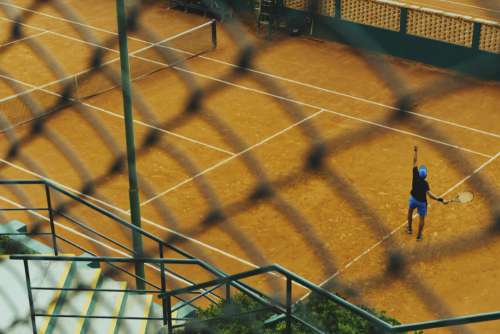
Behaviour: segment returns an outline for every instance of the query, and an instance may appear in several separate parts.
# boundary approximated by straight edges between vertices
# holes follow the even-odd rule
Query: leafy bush
[[[231,302],[212,305],[206,309],[199,311],[196,319],[188,323],[185,329],[178,333],[189,334],[249,334],[253,333],[272,334],[280,334],[285,333],[285,322],[281,321],[268,327],[264,327],[264,321],[270,318],[274,313],[247,295],[239,294],[234,296]],[[356,315],[328,299],[315,296],[311,296],[308,300],[298,305],[294,310],[294,314],[327,333],[344,334],[382,334],[385,332],[366,320]],[[293,322],[293,334],[310,334],[315,333],[301,324]],[[400,324],[397,320],[388,316],[383,312],[379,312],[363,307],[380,318],[392,324]]]
[[[35,252],[30,249],[26,247],[21,243],[17,241],[13,240],[7,236],[0,236],[0,255],[9,254],[32,254]]]

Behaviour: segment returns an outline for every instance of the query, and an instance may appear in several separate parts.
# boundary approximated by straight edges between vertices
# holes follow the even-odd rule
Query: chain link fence
[[[445,297],[438,295],[412,268],[413,261],[432,262],[436,255],[455,257],[498,242],[500,223],[498,183],[486,177],[466,153],[441,144],[454,142],[441,128],[424,119],[417,109],[419,104],[438,100],[445,96],[473,88],[478,81],[453,73],[443,75],[441,79],[414,89],[391,62],[390,57],[356,49],[356,54],[388,88],[396,101],[376,123],[391,128],[403,127],[421,137],[432,138],[430,144],[468,187],[486,202],[489,223],[472,233],[459,235],[448,241],[427,244],[423,247],[409,250],[394,241],[392,228],[359,188],[346,178],[341,167],[330,161],[350,149],[371,143],[383,136],[377,127],[364,126],[335,137],[330,136],[312,120],[317,113],[311,114],[307,106],[296,103],[281,81],[272,76],[260,75],[255,58],[286,43],[291,38],[278,32],[271,43],[248,32],[254,28],[238,15],[238,9],[218,27],[238,50],[227,71],[214,77],[201,77],[190,67],[190,61],[215,49],[214,25],[211,21],[172,36],[162,37],[146,17],[153,10],[166,10],[167,1],[129,1],[128,27],[132,49],[130,53],[135,117],[141,125],[137,147],[138,162],[154,153],[168,158],[202,196],[204,203],[192,203],[204,208],[206,213],[200,220],[187,224],[177,218],[178,214],[162,197],[164,189],[139,167],[141,198],[147,199],[168,232],[161,237],[166,244],[187,247],[199,258],[217,264],[212,251],[192,241],[215,228],[238,244],[248,262],[261,267],[273,262],[234,221],[236,216],[268,205],[280,215],[280,221],[299,233],[328,279],[321,286],[364,304],[362,289],[382,287],[388,282],[403,280],[439,319],[454,316]],[[123,141],[113,124],[106,117],[104,108],[93,105],[93,98],[121,100],[116,96],[120,86],[117,34],[86,23],[74,2],[40,0],[17,2],[5,0],[0,2],[1,20],[4,30],[0,56],[14,57],[11,52],[19,42],[36,57],[36,64],[56,80],[28,83],[16,77],[16,60],[8,60],[0,70],[2,89],[10,93],[0,100],[1,157],[0,174],[2,179],[19,178],[20,170],[27,173],[21,178],[44,178],[58,180],[58,174],[68,170],[68,178],[78,196],[127,220],[129,212],[120,209],[125,201],[112,191],[117,183],[123,182],[127,164]],[[258,86],[289,119],[290,126],[299,130],[308,148],[301,167],[285,173],[271,173],[249,143],[209,101],[236,82],[245,82],[248,87]],[[325,185],[336,196],[342,197],[368,233],[381,242],[385,255],[385,262],[376,274],[355,282],[342,282],[342,265],[335,261],[323,238],[314,228],[314,224],[285,192],[313,180]],[[224,146],[214,148],[227,159],[240,161],[251,175],[252,192],[228,201],[227,195],[219,193],[196,156],[177,141],[183,128],[193,124],[214,133]],[[174,114],[157,110],[169,107],[150,101],[147,91],[139,88],[141,83],[168,77],[181,81],[186,93],[172,98],[183,101],[183,110]],[[74,73],[56,58],[44,36],[66,35],[83,45],[81,55],[86,58],[87,68]],[[37,208],[44,197],[38,191],[10,184],[2,189],[2,206],[13,208]],[[53,192],[52,204],[56,221],[70,218],[92,224],[100,215],[86,212],[79,203]],[[69,131],[87,130],[102,149],[94,155],[81,152],[60,127],[65,121],[78,126]],[[28,212],[7,211],[2,213],[2,223],[17,219],[27,224],[31,233],[47,231],[46,216],[32,210]],[[117,256],[103,241],[96,243],[82,238],[82,228],[64,230],[65,236],[83,240],[86,247],[101,256]],[[172,288],[185,286],[188,279],[199,282],[211,278],[194,270],[179,269],[186,281],[172,280]],[[35,19],[64,21],[73,31],[52,30],[31,22]],[[270,275],[256,286],[266,291],[280,291],[281,280]],[[131,247],[130,230],[111,231],[122,244]],[[145,257],[158,257],[157,248],[145,241]],[[474,333],[473,327],[450,327],[452,333]],[[32,149],[41,142],[50,147],[50,153]],[[47,164],[47,157],[65,165],[65,170]],[[106,271],[107,275],[120,277],[120,271],[110,266]],[[229,13],[233,4],[220,1],[218,5]],[[59,246],[66,252],[75,252],[73,245]],[[96,226],[102,234],[110,233],[105,226]],[[30,320],[23,315],[12,324]],[[179,12],[180,22],[190,16]],[[357,36],[343,36],[345,41],[350,41]],[[165,100],[170,93],[169,87],[165,87]],[[488,156],[488,164],[499,156]],[[94,160],[103,159],[96,169]],[[122,267],[133,271],[130,263]],[[338,33],[332,25],[332,35]],[[171,257],[183,257],[171,252]]]

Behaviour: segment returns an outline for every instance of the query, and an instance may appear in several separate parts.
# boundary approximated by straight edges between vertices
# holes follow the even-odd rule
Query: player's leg
[[[422,235],[425,223],[425,215],[421,215],[420,217],[419,215],[419,225],[418,229],[417,240],[422,240],[423,238],[423,236]]]
[[[412,234],[412,221],[415,208],[416,207],[409,207],[408,210],[407,222],[407,226],[406,229],[408,234]]]
[[[417,203],[414,198],[410,195],[408,205],[407,224],[407,225],[406,229],[408,234],[412,234],[412,222],[414,210],[417,208]]]

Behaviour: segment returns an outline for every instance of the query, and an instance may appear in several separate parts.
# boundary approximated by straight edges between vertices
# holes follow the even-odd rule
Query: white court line
[[[364,119],[337,112],[321,107],[296,100],[280,96],[264,91],[247,87],[217,78],[192,71],[175,66],[171,67],[179,71],[188,73],[196,76],[226,84],[227,85],[254,92],[263,95],[265,95],[290,102],[300,105],[309,107],[320,110],[324,110],[337,115],[347,118],[389,129],[405,134],[413,136],[436,143],[465,151],[486,157],[490,157],[492,156],[462,147],[419,135],[409,132],[386,126],[379,123],[368,121]],[[168,66],[167,64],[135,55],[145,49],[150,48],[150,46],[148,46],[130,53],[132,57],[152,63],[162,66]],[[72,37],[69,39],[99,47],[100,45],[76,39]],[[232,155],[235,154],[218,148],[216,149],[224,151]],[[0,17],[0,19],[11,21],[13,20]],[[209,145],[198,141],[194,141],[204,145]],[[61,37],[65,38],[65,35],[59,34]],[[46,29],[38,28],[37,29],[45,30]],[[113,51],[111,48],[107,50]]]
[[[176,235],[183,238],[188,241],[220,254],[226,257],[234,260],[249,267],[255,268],[259,268],[259,266],[251,262],[238,257],[201,241],[190,237],[177,231],[158,224],[146,218],[141,217],[141,221],[147,224]],[[73,193],[94,201],[123,214],[130,216],[129,212],[89,195],[84,194],[70,187],[60,183],[52,179],[43,176],[32,171],[0,158],[0,161],[16,169],[28,174],[36,177],[42,180],[46,180],[56,185]],[[102,246],[119,253],[125,256],[126,254],[102,243]],[[294,285],[301,286],[298,282],[292,282]],[[277,276],[277,273],[269,273],[270,275]],[[88,239],[92,239],[84,235],[81,237]],[[78,231],[76,234],[80,235]]]
[[[134,120],[134,123],[153,129],[189,142],[197,144],[211,149],[217,151],[224,153],[231,156],[235,156],[235,153],[229,151],[207,143],[182,135],[152,125],[142,121]],[[59,94],[22,81],[0,74],[0,77],[6,80],[10,80],[26,86],[31,87],[31,91],[39,90],[51,95],[60,97],[61,95]],[[88,103],[81,102],[77,102],[87,107],[104,113],[117,118],[123,119],[125,117],[123,115],[98,107]],[[25,94],[25,92],[17,95]]]
[[[251,88],[213,77],[185,69],[175,66],[171,67],[176,70],[181,71],[200,77],[214,81],[220,82],[225,84],[231,86],[280,99],[297,104],[310,107],[315,109],[328,111],[328,112],[336,114],[340,116],[383,127],[387,129],[391,129],[403,133],[414,136],[437,143],[487,157],[492,157],[488,155],[455,145],[425,137],[382,125],[378,123],[372,122],[359,118],[351,116],[307,103],[287,98],[256,89]],[[158,65],[168,67],[168,65],[164,63],[156,61],[136,55],[146,49],[151,48],[148,46],[130,53],[131,56],[138,59]],[[96,47],[100,47],[100,45],[84,41],[71,37],[70,39],[83,43],[89,44]],[[228,154],[234,155],[234,153],[217,148]],[[57,80],[44,86],[47,86],[61,80]],[[500,135],[492,134],[500,139]],[[66,38],[65,35],[59,34],[61,37]],[[2,19],[12,21],[12,20],[0,17]],[[110,51],[115,52],[114,50],[105,48]],[[108,61],[111,62],[116,61],[116,59]],[[47,32],[51,33],[53,32],[49,31]],[[450,125],[454,125],[451,122]],[[202,144],[209,146],[208,144]]]
[[[315,113],[305,118],[270,136],[232,156],[223,160],[199,173],[191,177],[168,189],[145,201],[140,204],[143,206],[175,190],[185,184],[209,172],[246,153],[255,148],[264,144],[278,136],[303,123],[315,117],[323,112],[323,110],[320,110]]]
[[[479,152],[458,146],[458,145],[451,144],[441,141],[419,135],[408,131],[395,128],[378,123],[366,120],[340,113],[328,110],[325,110],[326,112],[337,115],[354,120],[356,120],[368,124],[386,129],[418,138],[436,143],[457,149],[466,151],[467,152],[483,156],[484,157],[490,158],[493,156]]]
[[[349,119],[356,120],[360,122],[367,123],[396,131],[421,138],[422,139],[429,141],[475,154],[485,157],[491,157],[491,155],[486,154],[456,145],[429,138],[394,128],[378,123],[370,121],[343,113],[333,111],[329,109],[308,103],[274,94],[256,89],[244,86],[220,79],[174,66],[174,70],[182,71],[197,76],[219,82],[231,86],[263,95],[269,96],[278,99],[314,109],[321,110],[341,116]],[[142,57],[138,57],[136,58],[142,59]]]
[[[500,13],[500,10],[490,8],[486,7],[476,6],[477,5],[466,4],[459,2],[448,0],[434,0],[432,1],[436,1],[448,3],[461,6],[466,7],[474,8],[493,12]]]
[[[345,271],[350,267],[383,243],[384,241],[388,239],[403,227],[407,223],[406,219],[404,222],[382,238],[382,239],[374,244],[357,256],[351,260],[343,267],[336,272],[325,280],[318,286],[322,287],[337,276]],[[442,197],[446,195],[452,191],[472,177],[483,169],[497,158],[500,156],[500,152],[499,152],[486,161],[475,170],[469,175],[461,180],[439,196]],[[300,298],[297,302],[299,302],[308,297],[311,293],[309,292]],[[415,213],[414,217],[417,215]]]
[[[247,71],[302,86],[336,95],[345,97],[362,102],[393,110],[401,111],[415,116],[434,121],[454,126],[493,137],[500,138],[500,134],[495,133],[475,128],[423,114],[405,110],[364,98],[321,87],[311,84],[302,82],[266,72],[253,69],[245,68]],[[116,32],[100,28],[86,24],[71,20],[28,9],[23,7],[6,3],[0,1],[0,4],[4,4],[23,10],[31,12],[58,20],[81,26],[98,31],[114,35],[118,35]],[[240,66],[210,57],[202,55],[197,57],[234,68],[240,68]],[[130,39],[151,45],[154,43],[133,37],[129,37]],[[57,33],[59,36],[65,36],[62,34]]]
[[[450,147],[486,157],[492,157],[486,154],[456,145],[444,142],[402,130],[390,127],[379,123],[373,122],[360,118],[337,112],[331,110],[307,103],[273,94],[271,93],[248,87],[237,84],[207,75],[202,74],[178,67],[172,66],[173,69],[191,74],[196,76],[215,81],[234,87],[279,99],[315,109],[322,110],[347,118],[355,120],[388,129],[401,133],[417,137],[429,141]],[[156,64],[166,66],[164,63],[133,55],[133,57]],[[167,190],[166,192],[162,192],[161,195],[169,191]],[[154,196],[155,199],[161,196]],[[183,184],[189,182],[185,180]],[[149,203],[150,199],[145,202]]]
[[[40,90],[55,96],[62,96],[45,88],[62,81],[84,73],[89,72],[89,70],[84,70],[72,75],[70,75],[64,78],[55,80],[40,86],[36,86],[11,77],[0,75],[2,78],[16,82],[26,86],[31,87],[30,89],[17,94],[0,99],[0,103],[19,96],[30,93],[37,90]],[[193,143],[198,144],[223,153],[233,156],[235,153],[229,151],[201,141],[166,130],[141,121],[134,120],[133,122],[162,132]],[[31,28],[40,30],[46,33],[58,35],[63,38],[68,38],[75,41],[96,47],[100,47],[108,51],[118,53],[115,50],[103,47],[98,44],[88,42],[64,35],[52,32],[52,31],[36,27],[31,27]],[[87,103],[79,102],[88,107],[108,114],[109,115],[123,119],[122,115],[113,112]],[[164,41],[173,38],[169,37],[152,45],[144,47],[129,53],[130,56],[135,57],[136,54],[144,51],[159,43],[163,43]],[[119,57],[105,62],[102,66],[108,65],[119,60]],[[0,17],[0,19],[14,22],[16,22],[7,18]],[[169,67],[166,64],[160,63],[162,66]]]
[[[59,227],[71,233],[76,235],[81,238],[89,240],[89,241],[109,250],[113,252],[121,255],[128,258],[133,258],[130,255],[118,249],[108,245],[100,241],[86,235],[76,230],[54,220],[54,224]],[[166,275],[171,277],[189,286],[193,284],[176,275],[169,272],[165,272]],[[10,204],[19,208],[23,208],[24,206],[17,202],[11,200],[3,196],[0,196],[0,200],[2,200]],[[35,211],[27,210],[27,211],[36,216],[48,222],[49,218],[46,217]],[[161,270],[150,264],[145,265],[157,271]]]
[[[321,110],[300,121],[291,125],[256,144],[248,148],[236,155],[225,159],[192,177],[184,181],[170,189],[161,193],[160,197],[167,193],[196,178],[243,154],[256,147],[262,145],[267,142],[297,126],[322,113]],[[174,234],[187,240],[237,261],[251,267],[256,268],[260,267],[255,264],[196,239],[190,237],[177,231],[156,223],[143,217],[142,221],[161,230]],[[129,211],[125,210],[96,198],[95,197],[83,194],[77,190],[27,169],[17,165],[7,160],[0,158],[0,161],[14,168],[43,180],[47,180],[57,185],[74,193],[85,197],[123,214],[130,215]],[[150,199],[140,205],[145,205],[154,199]]]
[[[38,178],[42,180],[46,180],[62,188],[96,202],[104,206],[126,215],[131,216],[129,212],[111,204],[89,195],[83,194],[77,190],[56,181],[52,179],[39,174],[1,158],[0,161],[18,170]],[[257,265],[233,255],[201,241],[190,237],[174,230],[158,224],[142,216],[141,221],[147,224],[169,232],[185,239],[186,240],[218,253],[253,268],[259,268]]]
[[[288,81],[318,89],[331,92],[329,93],[342,94],[348,97],[354,98],[364,102],[381,105],[381,104],[368,100],[361,98],[354,97],[347,94],[340,93],[311,85],[302,83],[298,81],[291,80],[291,79],[282,78],[280,79]],[[456,126],[468,129],[472,131],[478,132],[496,137],[500,137],[499,135],[468,127],[462,125],[433,118],[419,114],[415,114],[420,117],[424,117]],[[116,35],[116,33],[103,29],[98,28],[72,21],[49,15],[44,13],[33,11],[39,14],[51,17],[56,19],[65,21],[84,26],[100,31],[107,32]],[[226,63],[215,59],[208,58],[210,57],[200,56],[203,58],[222,63],[233,67],[238,65]],[[291,102],[298,103],[305,106],[309,106],[321,110],[325,108],[323,108],[302,103],[288,99],[285,99]],[[190,72],[194,75],[205,77],[211,79],[216,79],[211,77],[192,72]],[[260,74],[271,76],[278,78],[280,77],[269,74],[264,72],[260,72]],[[185,236],[184,236],[194,242],[204,244],[199,241]],[[113,207],[110,204],[97,200],[108,207]],[[221,251],[211,246],[209,248],[216,251],[221,252]],[[147,43],[152,44],[151,42],[147,42],[136,38],[131,38]],[[253,90],[253,89],[241,86],[241,88],[249,90]],[[229,257],[233,258],[238,259],[231,254],[225,254],[230,256]],[[28,9],[17,6],[13,6],[24,10]],[[144,60],[150,61],[149,59],[138,57]],[[382,105],[382,106],[390,108],[394,108],[394,107]],[[452,147],[457,148],[455,145],[448,144]],[[118,208],[114,208],[119,211],[124,211]],[[250,265],[250,263],[244,260],[247,265]],[[61,36],[65,36],[62,34],[56,33]],[[484,155],[484,154],[477,152],[477,154]],[[68,188],[74,192],[76,192],[75,190]],[[266,95],[271,95],[273,94],[266,93]],[[232,83],[224,82],[233,85]],[[0,160],[6,162],[5,160],[1,159]],[[240,263],[243,260],[239,259]],[[86,42],[80,40],[80,42]],[[164,228],[162,225],[160,228]],[[66,188],[68,187],[61,185]],[[278,98],[278,96],[273,96]],[[146,221],[148,223],[152,223],[147,221]],[[252,71],[259,72],[254,70]],[[42,178],[42,176],[38,176]],[[162,65],[166,66],[165,64]]]
[[[1,44],[0,47],[1,48],[5,47],[9,45],[24,41],[34,38],[35,38],[42,35],[48,33],[43,31],[38,33],[23,37],[24,38],[14,40],[4,44]]]

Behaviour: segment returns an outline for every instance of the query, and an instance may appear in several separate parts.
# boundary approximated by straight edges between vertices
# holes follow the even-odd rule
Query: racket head
[[[467,203],[472,201],[474,197],[473,193],[471,192],[459,192],[461,193],[457,194],[456,199],[455,197],[456,202],[463,203]]]

